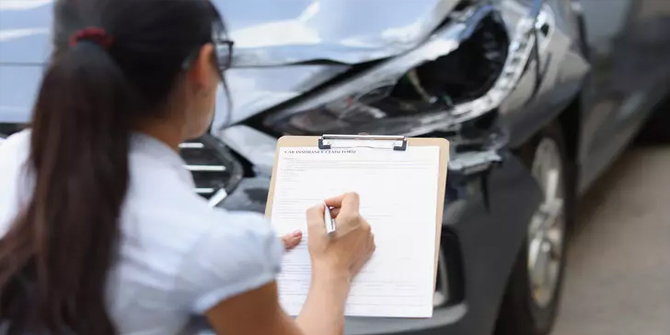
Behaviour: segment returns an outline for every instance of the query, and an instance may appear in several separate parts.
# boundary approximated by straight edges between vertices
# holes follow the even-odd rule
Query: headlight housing
[[[533,24],[527,20],[520,21],[512,39],[508,36],[507,27],[493,6],[482,6],[459,13],[422,45],[411,52],[383,61],[312,94],[303,100],[268,115],[263,120],[264,126],[282,134],[311,135],[353,133],[372,133],[382,135],[395,135],[416,136],[438,131],[447,131],[465,121],[479,117],[497,108],[514,89],[525,69],[534,45]]]
[[[357,133],[368,132],[378,134],[409,134],[426,126],[434,125],[444,119],[445,105],[440,103],[426,103],[420,100],[410,102],[406,102],[392,95],[397,86],[395,82],[382,81],[358,93],[343,96],[314,108],[309,109],[304,112],[296,113],[272,123],[275,129],[282,133],[299,134],[322,134]]]

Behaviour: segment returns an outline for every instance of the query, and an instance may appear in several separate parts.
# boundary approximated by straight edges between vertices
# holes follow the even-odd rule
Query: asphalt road
[[[562,304],[556,327],[552,335],[670,335],[670,146],[638,146],[628,150],[596,184],[581,201],[579,221],[572,237]]]

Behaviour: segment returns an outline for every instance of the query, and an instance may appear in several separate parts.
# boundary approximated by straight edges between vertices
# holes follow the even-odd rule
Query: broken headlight
[[[271,115],[265,119],[265,125],[283,134],[301,134],[305,135],[355,133],[372,133],[382,135],[401,135],[412,136],[421,135],[434,131],[447,130],[458,121],[464,105],[470,104],[475,108],[490,110],[498,106],[474,105],[475,101],[485,96],[496,85],[506,64],[509,42],[504,25],[494,11],[477,11],[469,18],[473,20],[472,26],[458,24],[447,26],[437,33],[434,38],[412,52],[385,61],[325,89],[287,109]]]
[[[413,101],[405,101],[390,94],[396,89],[396,82],[382,82],[372,87],[361,89],[362,93],[355,93],[343,96],[320,106],[300,113],[296,113],[274,124],[274,128],[283,133],[297,134],[352,133],[399,134],[410,134],[426,125],[434,124],[444,118],[445,105],[433,102]]]

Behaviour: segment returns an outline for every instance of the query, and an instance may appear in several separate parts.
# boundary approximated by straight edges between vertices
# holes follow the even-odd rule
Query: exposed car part
[[[182,158],[186,163],[186,167],[192,174],[196,187],[196,191],[200,196],[211,200],[210,205],[215,206],[225,198],[229,193],[233,191],[242,178],[243,174],[242,166],[222,143],[209,135],[205,135],[198,139],[190,141],[180,144],[180,154]]]
[[[450,161],[449,171],[454,171],[461,172],[467,175],[481,172],[489,170],[491,166],[502,162],[502,157],[494,150],[488,150],[483,152],[475,151],[460,154],[457,159]]]
[[[410,136],[420,135],[447,129],[462,122],[476,118],[495,109],[513,90],[527,65],[535,39],[535,18],[527,18],[519,21],[511,42],[507,36],[506,27],[492,6],[467,7],[461,12],[453,14],[447,24],[425,43],[414,50],[403,55],[390,59],[316,92],[304,99],[268,115],[264,120],[264,125],[281,133],[299,134],[352,133],[400,134]]]
[[[567,230],[573,220],[574,206],[571,183],[573,183],[568,165],[564,142],[561,129],[557,123],[553,123],[540,134],[538,140],[530,143],[521,154],[526,161],[533,175],[544,193],[544,199],[529,222],[525,244],[521,249],[515,266],[509,280],[498,323],[497,335],[547,335],[553,326],[560,298],[565,267]]]

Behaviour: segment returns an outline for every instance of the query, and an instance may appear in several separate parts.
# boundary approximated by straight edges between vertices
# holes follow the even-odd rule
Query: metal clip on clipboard
[[[405,151],[407,148],[407,138],[403,136],[373,135],[327,135],[323,134],[318,140],[318,148],[322,150],[341,148],[350,148],[363,147],[375,149],[390,149],[396,151]]]

